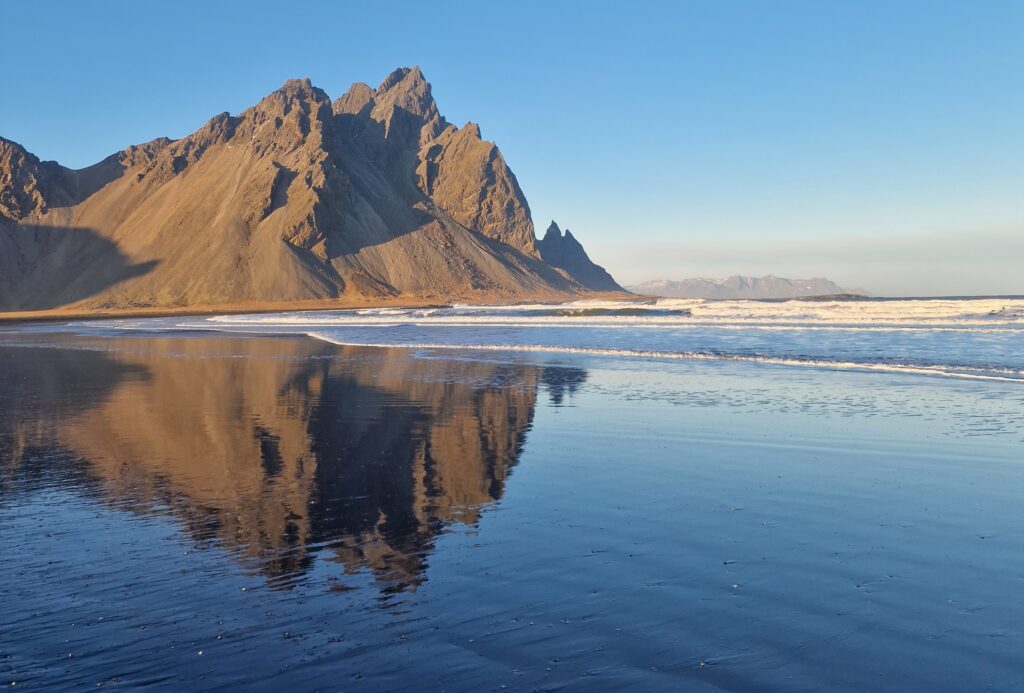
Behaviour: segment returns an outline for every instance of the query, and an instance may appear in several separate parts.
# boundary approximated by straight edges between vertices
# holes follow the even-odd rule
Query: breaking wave
[[[899,328],[981,328],[1024,327],[1024,298],[984,299],[819,300],[760,301],[744,300],[660,299],[656,301],[580,301],[561,304],[525,304],[498,306],[458,304],[443,307],[366,309],[350,311],[315,311],[268,315],[229,315],[210,318],[212,322],[228,324],[388,324],[415,323],[462,327],[475,325],[510,326],[576,325],[673,327],[708,326],[755,326],[811,329],[832,327]]]
[[[1011,298],[779,301],[666,299],[637,301],[581,301],[559,304],[540,303],[494,306],[461,304],[412,308],[377,308],[182,318],[178,317],[77,323],[80,328],[162,331],[177,330],[211,330],[236,333],[306,335],[339,345],[506,352],[543,352],[637,359],[729,361],[844,370],[876,371],[992,381],[1024,382],[1024,298]]]
[[[398,348],[432,350],[557,353],[613,357],[679,360],[747,362],[772,365],[822,368],[840,370],[876,371],[895,373],[941,376],[966,379],[1024,383],[1024,370],[997,368],[979,369],[950,365],[843,361],[791,356],[785,357],[768,355],[706,352],[680,352],[519,344],[511,345],[484,344],[406,343],[402,342],[386,343],[352,342],[319,332],[309,332],[307,336],[341,346],[376,348]]]

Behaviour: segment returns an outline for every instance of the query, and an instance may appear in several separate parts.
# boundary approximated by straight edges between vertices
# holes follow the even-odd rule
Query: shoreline
[[[0,312],[0,325],[75,320],[90,320],[245,314],[270,314],[288,312],[332,310],[352,310],[376,308],[423,308],[446,307],[458,301],[476,305],[516,305],[526,303],[556,304],[577,300],[597,300],[648,301],[669,298],[660,296],[620,292],[591,292],[583,294],[530,294],[517,297],[468,295],[442,297],[406,296],[348,299],[324,299],[280,302],[272,301],[259,301],[204,305],[176,306],[152,306],[129,308],[61,308],[40,310]],[[1024,300],[1024,295],[963,296],[881,297],[869,296],[853,298],[818,297],[795,297],[783,299],[696,299],[710,302],[751,301],[759,303],[818,302],[826,300],[877,302],[934,300],[965,300],[980,299],[1003,300]]]
[[[527,302],[550,303],[554,304],[574,300],[644,300],[652,297],[624,292],[594,292],[583,294],[539,294],[516,297],[476,296],[426,297],[404,296],[341,300],[334,299],[279,302],[267,301],[174,307],[159,306],[117,309],[65,308],[29,311],[16,311],[0,312],[0,325],[71,320],[101,320],[105,319],[183,317],[210,315],[255,314],[267,314],[304,311],[337,310],[352,310],[376,308],[427,308],[448,306],[455,302],[465,302],[477,305],[513,305]]]

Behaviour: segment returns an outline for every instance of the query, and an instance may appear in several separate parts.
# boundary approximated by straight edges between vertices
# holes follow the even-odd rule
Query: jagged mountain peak
[[[38,157],[30,153],[24,146],[14,141],[0,136],[0,156],[6,157],[17,156],[27,156],[38,161]]]
[[[412,68],[401,67],[394,70],[374,89],[364,82],[354,82],[347,91],[334,102],[334,112],[341,114],[359,114],[369,104],[375,112],[375,119],[383,120],[389,110],[395,107],[399,107],[426,120],[437,113],[437,107],[432,95],[432,88],[417,65]]]
[[[562,241],[563,245],[567,241],[569,245],[575,245],[582,247],[567,227],[563,232],[553,219],[545,233],[544,240],[553,242]]]
[[[326,98],[325,92],[321,89],[313,85],[309,77],[301,78],[289,78],[275,91],[280,93],[289,94],[302,95],[319,98]]]
[[[16,221],[46,212],[52,207],[67,205],[73,201],[73,172],[52,161],[42,161],[19,143],[0,137],[0,221]]]
[[[476,122],[456,129],[439,114],[428,83],[416,67],[396,69],[376,90],[359,81],[334,102],[308,79],[290,79],[239,115],[217,114],[193,133],[176,141],[162,138],[128,148],[87,169],[75,171],[38,159],[19,145],[0,139],[0,307],[13,308],[183,306],[404,295],[442,300],[478,296],[517,298],[619,288],[610,277],[595,275],[582,247],[560,238],[563,258],[548,262],[539,251],[526,198],[496,145],[482,139]]]
[[[623,290],[605,269],[591,261],[583,247],[567,228],[563,233],[553,219],[543,238],[537,244],[541,258],[546,262],[564,271],[571,276],[580,278],[587,286],[604,291],[618,291]]]
[[[325,106],[329,107],[330,100],[325,91],[313,85],[309,77],[299,79],[288,79],[278,88],[268,94],[252,107],[243,111],[242,115],[252,112],[263,112],[275,115],[286,115],[294,109],[299,108],[307,113]]]
[[[382,93],[392,88],[404,79],[407,75],[411,73],[411,68],[405,67],[399,67],[394,70],[385,77],[376,90],[377,94]]]
[[[362,82],[357,82],[352,84],[346,92],[333,102],[333,109],[336,114],[340,114],[357,115],[363,113],[366,108],[372,108],[373,103],[377,92],[367,84]]]
[[[431,85],[426,80],[418,67],[412,68],[400,68],[391,73],[381,84],[376,91],[374,112],[379,121],[389,117],[389,111],[395,108],[400,108],[426,121],[438,115],[438,109],[433,97]]]
[[[396,88],[400,90],[407,91],[424,90],[429,92],[431,87],[418,65],[411,68],[407,67],[400,67],[391,72],[381,83],[377,90],[377,94],[382,94]]]

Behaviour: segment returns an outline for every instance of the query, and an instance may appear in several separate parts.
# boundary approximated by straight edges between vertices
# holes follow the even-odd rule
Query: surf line
[[[1024,385],[1024,377],[1013,377],[1006,375],[958,372],[951,366],[931,366],[908,364],[889,364],[811,359],[703,352],[682,352],[532,345],[481,345],[445,343],[375,343],[343,341],[315,331],[305,333],[309,337],[340,346],[375,348],[390,348],[485,351],[498,352],[561,353],[608,357],[623,357],[627,358],[740,362],[793,367],[820,368],[835,370],[865,371],[934,376],[960,379],[1018,383]]]

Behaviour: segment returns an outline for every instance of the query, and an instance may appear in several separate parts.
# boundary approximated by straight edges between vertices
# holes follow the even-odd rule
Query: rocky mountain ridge
[[[563,235],[556,222],[552,221],[543,237],[537,245],[541,258],[547,263],[562,270],[591,288],[603,291],[616,291],[620,288],[610,274],[602,267],[592,262],[583,247],[567,228]]]
[[[307,79],[290,81],[238,115],[218,114],[189,136],[176,140],[161,138],[123,150],[86,169],[76,170],[40,160],[17,143],[0,139],[0,310],[113,309],[403,297],[498,300],[622,290],[584,254],[571,251],[572,261],[541,251],[525,196],[496,145],[482,139],[479,126],[470,123],[459,129],[441,116],[429,85],[418,68],[399,68],[374,89],[359,82],[334,101]]]
[[[655,280],[628,287],[630,291],[641,294],[672,298],[719,299],[777,299],[857,293],[864,294],[863,290],[848,290],[825,278],[799,279],[789,279],[768,275],[764,277],[733,276],[720,279],[694,278],[677,281],[669,280]]]

